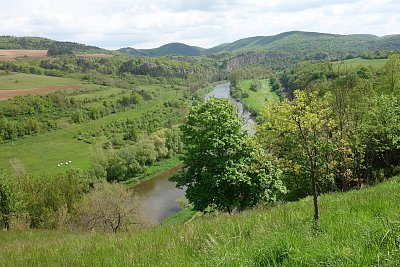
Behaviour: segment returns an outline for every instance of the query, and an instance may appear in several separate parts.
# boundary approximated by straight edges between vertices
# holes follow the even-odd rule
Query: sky
[[[252,36],[266,36],[296,30],[343,34],[372,34],[380,36],[400,33],[400,0],[394,0],[279,0],[201,0],[197,1],[183,0],[29,0],[0,0],[0,35],[25,36],[39,36],[61,41],[72,41],[109,49],[117,49],[122,47],[147,48],[157,47],[170,42],[180,42],[206,48]]]

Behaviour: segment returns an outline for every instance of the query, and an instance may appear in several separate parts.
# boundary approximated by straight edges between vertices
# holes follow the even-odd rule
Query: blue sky
[[[272,35],[291,30],[313,31],[343,34],[364,33],[379,35],[400,34],[400,0],[335,0],[299,0],[295,1],[279,0],[207,0],[193,1],[185,0],[70,0],[66,1],[50,0],[0,0],[0,35],[29,36],[39,36],[64,41],[73,41],[113,49],[129,46],[137,48],[147,48],[156,47],[171,42],[180,42],[208,48],[220,44],[251,36]]]

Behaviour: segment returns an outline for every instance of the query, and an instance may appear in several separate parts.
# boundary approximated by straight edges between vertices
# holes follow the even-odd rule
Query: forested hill
[[[40,37],[24,37],[4,36],[0,36],[0,49],[21,49],[44,50],[50,50],[50,53],[59,54],[70,54],[73,52],[89,52],[87,51],[96,52],[103,52],[108,51],[95,46],[86,45],[74,42],[62,42]]]
[[[142,49],[138,50],[131,48],[124,48],[119,51],[129,54],[153,56],[174,55],[193,56],[201,54],[229,53],[238,54],[253,52],[266,53],[280,57],[279,55],[289,53],[293,55],[309,55],[310,59],[339,58],[348,55],[358,56],[362,52],[374,50],[391,50],[400,49],[400,35],[393,35],[380,37],[373,35],[360,34],[346,35],[331,34],[312,32],[291,31],[270,36],[259,36],[241,39],[231,43],[222,44],[209,49],[204,49],[179,43],[173,43],[161,46],[162,47],[151,49]]]
[[[136,49],[128,47],[119,49],[118,51],[132,55],[139,56],[155,56],[153,57],[168,55],[194,56],[197,56],[201,54],[205,49],[199,47],[191,46],[181,43],[169,43],[158,48],[150,49]]]

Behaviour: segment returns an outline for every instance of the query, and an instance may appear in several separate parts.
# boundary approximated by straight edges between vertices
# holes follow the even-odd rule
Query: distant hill
[[[258,36],[241,39],[231,43],[227,43],[216,46],[209,49],[205,49],[180,43],[170,43],[154,49],[143,49],[137,50],[133,48],[123,48],[118,51],[133,55],[160,56],[170,55],[193,56],[204,54],[209,54],[230,53],[236,55],[244,54],[249,52],[258,53],[271,53],[280,55],[289,53],[293,56],[298,57],[302,56],[306,59],[332,59],[341,58],[347,55],[357,55],[363,52],[373,50],[381,50],[400,49],[400,35],[393,35],[380,37],[373,35],[363,34],[343,35],[313,32],[292,31],[270,36]]]
[[[0,49],[21,49],[44,50],[49,50],[50,55],[66,54],[70,54],[74,52],[103,52],[108,51],[99,47],[81,44],[74,42],[62,42],[40,37],[24,37],[4,36],[0,36]]]
[[[400,35],[394,35],[379,37],[374,35],[360,34],[344,35],[310,32],[292,31],[270,36],[260,36],[241,39],[234,42],[221,45],[208,49],[203,52],[207,53],[236,52],[236,53],[249,51],[258,52],[301,52],[305,51],[324,52],[338,52],[359,53],[367,50],[400,49]]]
[[[119,49],[118,51],[124,53],[132,55],[141,56],[149,56],[153,57],[169,55],[192,56],[197,56],[201,54],[205,49],[199,47],[191,46],[181,43],[170,43],[160,47],[151,49],[136,49],[128,47],[126,48]]]

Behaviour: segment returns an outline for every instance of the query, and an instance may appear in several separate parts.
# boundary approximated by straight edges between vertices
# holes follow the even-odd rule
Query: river
[[[142,182],[132,188],[139,195],[144,198],[145,211],[151,218],[157,222],[160,222],[179,211],[180,207],[176,204],[176,199],[184,196],[184,190],[175,188],[175,183],[168,181],[169,177],[181,169],[183,165],[179,165],[149,180]],[[243,119],[244,129],[248,130],[250,134],[254,134],[254,131],[251,125],[254,121],[249,111],[245,110],[242,104],[230,96],[229,89],[229,83],[223,83],[215,86],[213,91],[212,91],[206,95],[206,99],[212,96],[219,98],[224,98],[229,99],[232,104],[236,107],[239,117]]]

